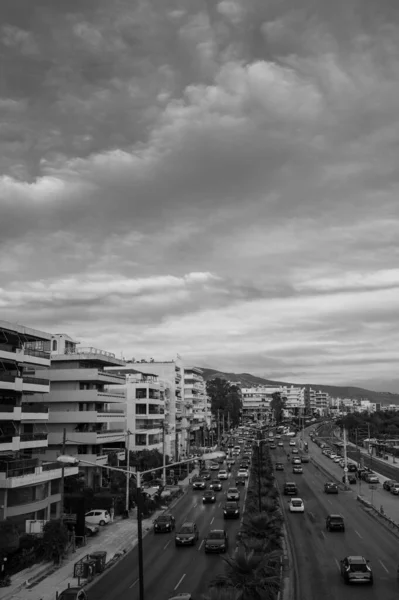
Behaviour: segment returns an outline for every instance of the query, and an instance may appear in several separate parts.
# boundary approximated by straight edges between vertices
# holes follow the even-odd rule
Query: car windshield
[[[351,564],[350,567],[350,571],[355,572],[367,572],[368,570],[367,565],[363,563],[359,563],[357,564]]]
[[[300,501],[293,501],[292,504],[294,507],[298,507],[302,506],[302,502]]]
[[[235,503],[227,503],[226,506],[226,508],[235,509],[237,508],[237,504]]]
[[[238,492],[237,488],[230,488],[228,491],[228,493],[238,493]]]
[[[191,525],[185,525],[181,527],[180,532],[181,533],[183,534],[188,533],[192,533],[193,529],[193,526]]]
[[[330,517],[330,521],[334,523],[341,523],[343,522],[343,518],[341,517]]]
[[[222,531],[211,531],[208,536],[208,539],[224,539],[224,532]]]
[[[219,485],[219,480],[212,480],[212,483],[215,484]]]
[[[205,491],[204,494],[204,496],[213,496],[213,492],[211,491]]]
[[[171,518],[170,516],[165,515],[163,516],[159,516],[157,519],[158,522],[169,522]]]

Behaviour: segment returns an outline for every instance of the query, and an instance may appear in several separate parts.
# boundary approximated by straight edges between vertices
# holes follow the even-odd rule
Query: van
[[[293,496],[297,496],[298,492],[298,489],[296,483],[292,482],[286,482],[284,485],[284,495]]]

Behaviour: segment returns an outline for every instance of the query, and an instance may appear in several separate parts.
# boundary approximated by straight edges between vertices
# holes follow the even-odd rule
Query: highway
[[[190,489],[171,511],[176,519],[176,530],[184,521],[191,520],[196,522],[200,535],[199,540],[194,547],[175,547],[174,532],[170,533],[155,534],[151,531],[143,538],[144,574],[144,600],[166,600],[176,592],[192,592],[197,599],[207,591],[209,582],[223,569],[222,555],[205,554],[203,539],[211,529],[226,529],[229,537],[229,552],[235,549],[235,538],[240,525],[240,520],[223,520],[223,505],[225,501],[227,488],[235,486],[235,470],[233,470],[228,480],[223,482],[223,491],[216,492],[217,498],[216,504],[202,504],[202,491],[194,491]],[[90,590],[90,600],[134,600],[139,599],[138,571],[138,550],[136,546],[131,552],[97,582]],[[240,505],[243,506],[246,489],[240,487],[241,495]],[[215,479],[218,472],[214,472]]]
[[[397,539],[369,515],[356,500],[356,490],[342,491],[337,495],[328,495],[324,493],[323,487],[327,479],[311,462],[303,465],[303,475],[293,475],[292,466],[287,463],[286,453],[289,449],[287,440],[284,449],[280,448],[271,451],[273,459],[284,463],[286,472],[275,472],[281,490],[285,481],[297,481],[300,495],[305,505],[305,514],[289,514],[288,509],[288,497],[283,497],[283,506],[298,569],[298,592],[296,600],[379,600],[383,599],[390,600],[399,596],[399,590],[396,573],[399,560]],[[374,586],[346,586],[341,579],[338,562],[347,555],[361,555],[371,561],[375,581]],[[325,528],[325,519],[327,514],[338,513],[345,517],[346,532],[327,532]],[[321,451],[318,447],[309,442],[310,455]]]

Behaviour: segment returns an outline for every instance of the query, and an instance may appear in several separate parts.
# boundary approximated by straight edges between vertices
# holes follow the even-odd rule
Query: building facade
[[[51,382],[51,390],[44,400],[49,407],[48,433],[48,445],[44,452],[47,460],[56,460],[61,453],[75,456],[82,461],[79,471],[87,486],[97,488],[102,484],[102,472],[101,467],[107,464],[109,452],[116,450],[124,457],[126,422],[124,406],[124,394],[115,390],[107,391],[107,385],[123,385],[125,381],[124,376],[106,372],[105,367],[110,366],[123,365],[124,361],[117,359],[114,354],[89,347],[78,348],[78,343],[65,334],[56,334],[51,337],[51,365],[46,368],[45,375]]]
[[[206,391],[206,383],[203,377],[203,371],[197,367],[185,367],[184,372],[184,400],[183,423],[183,431],[187,432],[182,444],[186,444],[186,454],[190,454],[190,448],[204,446],[211,426],[211,403]]]
[[[48,520],[59,516],[61,509],[61,464],[44,459],[48,444],[48,429],[49,411],[46,403],[50,388],[48,373],[50,365],[50,351],[51,335],[23,326],[0,321],[0,520],[11,520],[23,533],[28,520]],[[65,476],[77,474],[77,467],[66,467]]]
[[[249,418],[261,421],[268,421],[271,416],[271,402],[274,393],[283,393],[283,386],[257,386],[250,388],[241,388],[242,400],[242,419]]]

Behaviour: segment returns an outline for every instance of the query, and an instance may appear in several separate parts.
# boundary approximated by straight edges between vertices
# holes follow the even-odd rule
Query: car
[[[241,476],[248,479],[249,475],[248,469],[242,468],[241,467],[238,471],[238,476]]]
[[[295,482],[286,482],[284,485],[284,495],[295,496],[298,494],[298,490],[297,486]]]
[[[390,480],[388,479],[383,482],[383,489],[387,491],[391,491],[391,487],[396,483],[398,483],[394,480]]]
[[[238,488],[239,485],[244,486],[245,486],[246,481],[245,477],[238,475],[235,480],[235,483]]]
[[[355,484],[357,483],[357,479],[354,473],[347,473],[348,481],[349,484]],[[345,474],[342,478],[343,483],[345,483]]]
[[[302,474],[303,472],[303,470],[302,466],[298,465],[294,465],[292,470],[293,474]]]
[[[352,463],[349,463],[347,464],[348,472],[352,472],[356,473],[357,472],[357,468],[356,464]]]
[[[394,495],[399,495],[399,483],[394,483],[391,487],[390,492]]]
[[[202,479],[206,481],[211,479],[211,475],[209,471],[202,471],[200,474],[200,476]]]
[[[215,479],[213,480],[212,480],[209,486],[213,491],[218,492],[216,491],[221,491],[223,486],[222,485],[221,481],[219,479]]]
[[[192,483],[192,489],[195,490],[205,490],[206,488],[206,482],[203,480],[197,480]]]
[[[324,492],[327,494],[338,494],[338,486],[336,483],[332,482],[326,482],[324,486]]]
[[[235,456],[239,456],[240,454],[240,450],[233,449],[235,450],[232,451],[232,455]]]
[[[218,553],[223,553],[227,551],[228,545],[228,536],[225,530],[220,529],[216,529],[210,531],[204,541],[204,549],[205,553],[209,553],[213,552]]]
[[[198,529],[196,523],[192,521],[185,521],[175,535],[175,545],[178,546],[194,545],[198,541],[199,535]]]
[[[297,448],[292,448],[292,454],[296,454],[295,455],[299,454],[299,452]]]
[[[379,479],[374,473],[370,473],[366,475],[365,480],[367,483],[372,484],[376,484],[380,483]]]
[[[269,445],[270,449],[274,450],[277,449],[276,443],[275,445],[274,443]]]
[[[331,452],[328,456],[331,460],[335,459],[337,456],[335,453]]]
[[[85,514],[85,522],[90,524],[103,526],[110,522],[110,515],[108,511],[109,510],[94,509]]]
[[[345,466],[345,461],[344,459],[340,459],[338,463],[341,468],[344,468]]]
[[[326,527],[327,531],[345,531],[345,526],[344,519],[341,515],[335,514],[331,514],[326,517]]]
[[[218,474],[218,479],[221,480],[227,480],[228,478],[228,473],[227,471],[223,469],[224,470],[220,470]]]
[[[294,458],[293,458],[291,462],[292,462],[293,465],[300,465],[301,463],[301,459],[297,457],[296,457]]]
[[[88,597],[84,589],[80,587],[75,586],[73,587],[69,587],[58,595],[58,600],[86,600],[89,598]]]
[[[309,463],[310,461],[310,457],[307,455],[302,455],[301,458],[301,463]]]
[[[290,440],[289,442],[289,446],[291,447],[295,447],[296,446],[296,442],[294,440]]]
[[[227,501],[239,501],[240,497],[240,494],[239,490],[235,487],[231,487],[229,488],[228,488],[226,496]]]
[[[230,464],[230,466],[234,466],[235,464],[235,459],[233,458],[229,458],[226,460],[226,464],[229,466]]]
[[[173,515],[168,514],[159,515],[153,522],[154,526],[154,534],[158,533],[169,532],[175,529],[175,519]]]
[[[100,529],[99,526],[85,522],[85,535],[88,537],[95,535],[99,532]]]
[[[217,463],[212,463],[211,465],[210,463],[209,470],[214,471],[218,471],[219,469],[219,464]]]
[[[275,465],[275,470],[278,471],[284,471],[284,467],[283,463],[277,462]]]
[[[238,519],[240,516],[240,507],[238,502],[236,501],[227,501],[223,507],[223,511],[224,519],[232,519],[230,518]]]
[[[348,556],[340,561],[340,568],[341,574],[346,584],[355,583],[367,583],[373,586],[373,572],[369,560],[367,560],[362,556]]]
[[[333,460],[333,462],[338,464],[338,463],[342,462],[342,458],[340,456],[336,456]]]
[[[284,443],[281,441],[278,442],[278,447],[284,447]]]
[[[300,498],[294,497],[290,499],[289,504],[289,510],[291,513],[296,512],[300,513],[304,513],[304,504],[302,499]]]
[[[203,504],[208,503],[215,503],[216,501],[216,496],[213,490],[208,490],[210,491],[205,491],[203,494]]]

